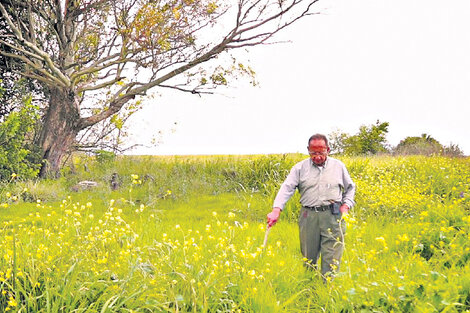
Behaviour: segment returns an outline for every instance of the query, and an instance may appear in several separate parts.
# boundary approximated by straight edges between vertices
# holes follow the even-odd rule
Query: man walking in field
[[[338,271],[343,250],[343,243],[345,231],[345,225],[341,215],[346,213],[354,204],[355,186],[344,164],[340,161],[327,156],[330,150],[326,136],[317,133],[309,138],[308,147],[310,158],[298,163],[293,167],[280,189],[275,199],[272,211],[267,216],[269,228],[278,221],[280,214],[286,203],[298,188],[300,195],[300,202],[302,206],[299,218],[299,230],[301,251],[309,266],[317,267],[317,262],[321,254],[321,272],[324,278]]]

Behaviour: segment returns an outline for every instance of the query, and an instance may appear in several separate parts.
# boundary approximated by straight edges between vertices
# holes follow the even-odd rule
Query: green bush
[[[25,179],[33,178],[37,176],[40,168],[40,155],[38,149],[32,145],[32,135],[35,125],[39,118],[38,107],[31,104],[31,97],[24,99],[24,103],[18,111],[11,112],[0,124],[0,180],[8,180],[12,177],[18,176]]]
[[[103,164],[107,164],[111,163],[116,159],[116,155],[114,152],[103,150],[98,150],[96,151],[95,152],[95,157],[98,163]]]
[[[444,148],[438,141],[429,135],[423,134],[419,137],[407,137],[400,142],[395,149],[395,154],[406,155],[436,155],[441,154]]]

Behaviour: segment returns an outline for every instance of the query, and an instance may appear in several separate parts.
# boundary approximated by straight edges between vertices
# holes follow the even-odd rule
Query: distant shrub
[[[444,146],[443,152],[441,153],[446,156],[459,157],[464,156],[464,154],[463,152],[457,144],[453,144],[451,142],[449,146]]]
[[[420,137],[416,136],[410,136],[400,141],[400,143],[396,146],[395,151],[396,154],[405,155],[428,155],[439,154],[443,151],[443,146],[435,139],[429,135],[423,133]]]
[[[455,144],[450,144],[449,146],[445,146],[431,136],[427,134],[422,134],[421,136],[407,137],[398,144],[394,150],[395,154],[404,155],[424,155],[428,156],[432,155],[459,156],[463,156],[463,153],[459,146]]]

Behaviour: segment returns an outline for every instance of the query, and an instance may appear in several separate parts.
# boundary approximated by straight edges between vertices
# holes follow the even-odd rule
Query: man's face
[[[325,141],[321,139],[313,139],[315,140],[311,140],[308,147],[308,151],[311,158],[314,163],[318,166],[322,166],[326,160],[328,154],[330,150],[326,145]]]

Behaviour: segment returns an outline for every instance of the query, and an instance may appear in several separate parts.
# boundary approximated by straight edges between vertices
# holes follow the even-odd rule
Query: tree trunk
[[[63,88],[57,87],[50,90],[50,98],[48,108],[44,118],[37,144],[42,149],[43,159],[43,164],[40,171],[39,176],[44,177],[53,175],[58,176],[61,165],[61,161],[64,155],[72,148],[79,130],[80,116],[78,106],[78,102],[73,91]]]

